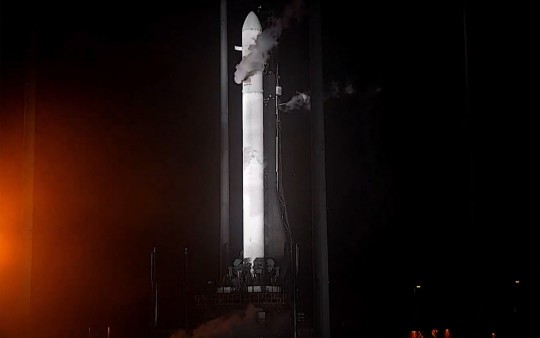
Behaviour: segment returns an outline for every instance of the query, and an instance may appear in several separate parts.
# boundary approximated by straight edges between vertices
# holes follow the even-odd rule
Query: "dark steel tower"
[[[221,85],[221,168],[220,215],[220,256],[219,276],[221,281],[224,273],[226,272],[227,267],[230,263],[229,246],[229,138],[228,85],[227,29],[227,0],[221,0],[220,15],[221,38],[220,49],[221,59],[220,57],[221,67],[220,71]]]
[[[309,9],[310,19],[309,23],[310,61],[310,85],[312,94],[311,103],[311,152],[312,174],[312,208],[315,273],[314,274],[315,322],[319,324],[317,337],[330,338],[329,291],[328,258],[327,227],[326,199],[325,158],[325,145],[324,122],[322,58],[320,1],[315,0],[309,3]]]

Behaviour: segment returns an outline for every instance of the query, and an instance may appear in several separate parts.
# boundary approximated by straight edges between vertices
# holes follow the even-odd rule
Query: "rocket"
[[[255,258],[264,257],[264,180],[263,101],[263,76],[262,71],[256,71],[242,82],[242,100],[243,180],[243,257],[245,263],[252,263]],[[254,45],[258,36],[263,32],[259,19],[254,12],[250,12],[245,19],[242,29],[242,57],[250,54],[250,46]]]

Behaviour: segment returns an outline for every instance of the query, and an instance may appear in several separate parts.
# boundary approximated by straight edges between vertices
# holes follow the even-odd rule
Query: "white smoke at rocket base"
[[[258,36],[254,44],[249,47],[249,54],[245,55],[236,67],[234,78],[235,83],[240,84],[245,80],[258,71],[263,71],[267,60],[268,60],[270,50],[276,46],[284,28],[288,27],[290,20],[295,17],[300,20],[303,6],[303,1],[299,0],[294,0],[286,6],[281,18],[274,18],[269,28],[265,29]]]
[[[170,338],[194,338],[205,337],[209,338],[214,337],[225,337],[233,335],[235,332],[247,327],[254,321],[255,315],[255,308],[251,303],[244,313],[239,313],[231,314],[208,321],[198,327],[191,332],[183,330],[179,330],[171,335]]]
[[[257,336],[256,332],[260,332],[261,326],[257,321],[257,313],[263,309],[255,307],[253,304],[248,304],[245,310],[234,313],[229,313],[225,315],[208,321],[191,331],[179,330],[173,333],[169,338],[240,338]],[[285,313],[281,314],[275,313],[273,316],[272,327],[265,326],[270,336],[283,335],[289,330],[291,317]]]

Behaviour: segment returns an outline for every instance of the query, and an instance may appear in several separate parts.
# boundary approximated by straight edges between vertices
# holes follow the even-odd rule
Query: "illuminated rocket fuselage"
[[[243,156],[243,255],[244,261],[252,262],[256,257],[264,257],[264,156],[263,133],[263,76],[262,71],[257,71],[242,82],[242,122]],[[250,12],[244,22],[242,29],[242,57],[250,53],[250,46],[255,44],[257,37],[263,31],[260,22],[254,12]]]

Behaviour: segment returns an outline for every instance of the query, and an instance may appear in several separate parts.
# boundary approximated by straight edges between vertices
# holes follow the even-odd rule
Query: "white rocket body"
[[[257,71],[242,82],[242,124],[243,146],[243,257],[245,262],[251,262],[258,257],[264,257],[264,159],[263,136],[263,78],[262,71]],[[254,12],[250,12],[244,22],[242,29],[242,57],[250,53],[249,47],[255,44],[257,37],[263,31],[260,22]]]

